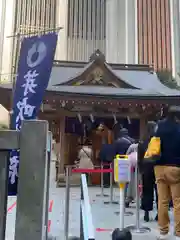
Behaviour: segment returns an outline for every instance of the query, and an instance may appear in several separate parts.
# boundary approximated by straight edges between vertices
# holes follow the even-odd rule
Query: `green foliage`
[[[172,89],[176,89],[180,90],[180,88],[177,83],[176,79],[172,76],[172,72],[168,70],[164,69],[164,70],[157,71],[157,75],[161,83],[168,87]]]

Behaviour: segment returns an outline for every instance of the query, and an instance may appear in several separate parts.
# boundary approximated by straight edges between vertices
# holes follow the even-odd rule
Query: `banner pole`
[[[69,236],[69,213],[70,197],[70,180],[69,182],[70,178],[69,180],[70,176],[70,168],[68,167],[66,167],[66,182],[65,197],[65,217],[64,232],[64,240],[68,240]]]
[[[62,29],[64,28],[62,27],[57,27],[55,28],[49,28],[41,30],[34,31],[30,31],[25,33],[20,33],[22,34],[17,33],[14,35],[10,35],[5,38],[14,38],[19,36],[19,35],[23,36],[40,34],[44,33],[43,34],[51,32],[58,32]]]

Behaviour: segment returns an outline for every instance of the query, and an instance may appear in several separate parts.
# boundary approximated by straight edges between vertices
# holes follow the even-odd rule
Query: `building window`
[[[92,39],[101,40],[105,38],[106,18],[106,0],[68,0],[68,36],[73,38],[74,37],[86,39]]]
[[[56,24],[56,9],[57,5],[56,0],[17,0],[16,13],[16,17],[15,26],[16,32],[27,33],[36,32],[50,29],[55,28]]]
[[[23,34],[23,36],[28,36],[37,35],[38,33],[39,32],[48,31],[48,29],[54,29],[56,26],[56,16],[57,0],[16,0],[15,16],[15,20],[14,31],[16,33]],[[16,69],[18,61],[18,57],[20,48],[20,44],[15,37],[13,40],[13,58],[12,62],[13,68],[15,68]]]

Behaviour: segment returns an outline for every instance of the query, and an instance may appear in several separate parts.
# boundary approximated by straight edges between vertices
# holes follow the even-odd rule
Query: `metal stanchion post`
[[[124,205],[124,216],[133,216],[134,215],[133,212],[129,211],[126,211],[125,204]],[[118,215],[121,213],[118,211],[116,211],[115,214]],[[118,201],[117,204],[119,204]],[[125,199],[124,200],[125,202]]]
[[[138,233],[144,233],[149,232],[152,230],[149,228],[144,226],[140,226],[140,203],[139,186],[139,170],[137,165],[136,168],[135,175],[136,191],[136,224],[131,226],[128,226],[128,229],[133,232]]]
[[[112,170],[110,173],[110,201],[104,202],[104,204],[110,204],[108,203],[115,204],[119,204],[118,201],[113,201],[113,165],[111,162],[110,167],[111,171]]]
[[[124,190],[124,216],[132,216],[133,214],[134,213],[130,211],[126,211],[125,202],[125,191],[126,185],[125,183]],[[114,213],[117,215],[118,215],[121,213],[118,211]],[[121,204],[120,201],[119,204]]]
[[[101,177],[100,183],[101,185],[101,194],[97,194],[96,196],[104,197],[108,197],[108,195],[106,194],[104,194],[104,184],[103,171],[103,165],[101,162],[101,170],[102,170],[100,175]]]
[[[120,230],[123,230],[124,228],[124,216],[125,202],[125,193],[124,195],[125,184],[119,184],[120,192],[120,200],[119,198],[120,204],[120,215],[119,213],[120,219]]]
[[[114,202],[113,201],[113,172],[110,172],[110,203]],[[112,169],[112,162],[110,165],[110,169]]]
[[[124,212],[125,217],[126,216],[132,216],[133,214],[133,212],[129,211],[126,210],[126,206]],[[125,187],[126,187],[129,188],[128,187],[127,183]],[[131,183],[130,181],[129,185]],[[126,190],[128,191],[128,189]],[[131,180],[132,180],[132,179],[131,178]],[[125,200],[126,202],[126,199]]]
[[[70,178],[69,180],[70,174],[70,168],[68,167],[66,167],[66,184],[65,199],[65,217],[64,232],[64,240],[68,240],[69,236],[68,237],[69,231],[69,213],[70,197]]]

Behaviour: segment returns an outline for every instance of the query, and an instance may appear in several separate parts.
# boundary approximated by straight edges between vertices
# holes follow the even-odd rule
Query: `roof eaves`
[[[92,66],[93,63],[94,65],[94,61],[90,62],[83,68],[79,70],[81,71],[77,74],[77,75],[70,78],[66,81],[62,83],[53,85],[54,86],[68,85],[69,84],[77,78],[81,76],[86,70]]]
[[[120,95],[115,95],[111,94],[107,95],[102,95],[90,93],[80,93],[62,92],[60,93],[52,90],[47,92],[57,94],[65,96],[82,97],[96,97],[100,99],[115,99],[113,100],[119,99],[136,100],[161,100],[176,99],[180,98],[179,96],[167,96],[156,94],[158,95],[149,95],[145,94],[139,95],[130,95],[126,94]]]
[[[121,78],[121,80],[120,78],[113,70],[107,63],[104,63],[106,68],[112,73],[110,74],[113,74],[116,78],[122,81],[133,88],[134,89],[139,89],[140,91],[140,88],[138,88],[132,85],[127,81],[126,80]]]

